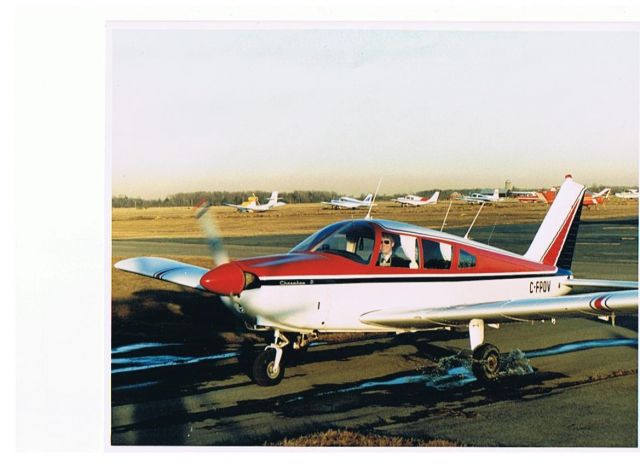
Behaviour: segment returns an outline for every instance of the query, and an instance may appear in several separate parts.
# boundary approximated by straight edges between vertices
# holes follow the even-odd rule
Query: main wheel
[[[478,346],[473,350],[472,370],[477,379],[482,382],[491,382],[496,380],[498,376],[500,364],[500,354],[497,348],[490,344],[486,343]]]
[[[278,368],[275,368],[275,359],[276,351],[273,349],[266,349],[257,356],[252,367],[252,373],[254,381],[261,386],[271,386],[276,385],[283,379],[285,368],[282,358]]]

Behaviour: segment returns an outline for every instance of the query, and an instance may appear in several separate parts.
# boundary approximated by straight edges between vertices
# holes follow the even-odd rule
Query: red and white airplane
[[[392,200],[399,203],[401,207],[408,206],[414,206],[416,207],[425,205],[436,204],[438,200],[440,192],[435,190],[431,197],[427,198],[415,195],[407,195]]]
[[[473,372],[479,380],[490,381],[499,376],[500,354],[496,347],[484,341],[484,325],[512,321],[552,319],[556,317],[592,315],[609,318],[620,312],[638,313],[638,282],[575,279],[570,271],[585,187],[567,178],[526,253],[520,255],[457,236],[400,222],[372,219],[342,221],[327,226],[308,237],[286,254],[230,261],[217,236],[210,234],[216,267],[208,269],[162,258],[146,257],[130,258],[116,263],[116,268],[216,294],[255,331],[273,331],[273,341],[255,359],[252,366],[253,379],[260,385],[275,385],[283,378],[288,350],[304,349],[321,332],[404,332],[456,327],[467,329],[469,333]],[[566,296],[570,291],[587,293]],[[203,209],[201,219],[209,218]]]
[[[546,199],[542,193],[534,191],[514,191],[510,193],[514,198],[520,202],[525,203],[547,203]]]
[[[605,188],[600,192],[596,193],[586,190],[582,201],[582,205],[588,207],[595,206],[603,204],[609,197],[611,189],[609,188]],[[541,194],[543,199],[548,203],[552,203],[555,201],[558,191],[556,188],[541,192]]]

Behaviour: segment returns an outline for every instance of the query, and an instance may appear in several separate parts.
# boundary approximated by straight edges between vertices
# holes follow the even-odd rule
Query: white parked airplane
[[[490,202],[496,202],[500,200],[499,195],[499,189],[495,189],[492,195],[477,193],[473,193],[468,196],[464,196],[463,198],[466,202],[470,203],[479,204]]]
[[[629,189],[625,191],[620,193],[616,193],[615,196],[619,198],[628,199],[638,199],[639,197],[639,193],[638,189]]]
[[[219,237],[209,233],[215,266],[211,269],[156,257],[137,257],[119,261],[116,268],[218,295],[254,331],[273,331],[273,341],[253,360],[252,377],[259,385],[275,385],[283,378],[288,350],[302,350],[322,332],[411,332],[455,327],[468,330],[473,372],[479,380],[494,381],[500,374],[500,351],[485,340],[484,325],[513,321],[547,320],[562,316],[594,316],[611,319],[618,313],[638,314],[638,282],[575,279],[570,270],[576,241],[585,187],[568,177],[563,184],[526,253],[521,255],[457,236],[409,224],[385,220],[348,220],[329,225],[308,237],[286,254],[230,261]],[[208,217],[204,208],[198,215],[205,226]]]
[[[415,195],[407,195],[392,200],[399,203],[401,207],[408,206],[414,206],[416,207],[424,205],[436,204],[439,197],[440,192],[436,190],[430,198],[426,198]]]
[[[239,211],[244,213],[247,212],[259,212],[257,213],[265,212],[275,207],[286,205],[285,202],[278,201],[278,192],[274,191],[271,195],[267,204],[260,204],[258,197],[254,195],[250,196],[248,200],[239,205],[225,203],[224,205],[236,208]]]
[[[368,208],[373,205],[373,194],[369,193],[363,200],[360,200],[349,197],[344,196],[337,199],[333,199],[328,202],[321,202],[325,205],[329,205],[333,208],[338,209],[347,209]]]

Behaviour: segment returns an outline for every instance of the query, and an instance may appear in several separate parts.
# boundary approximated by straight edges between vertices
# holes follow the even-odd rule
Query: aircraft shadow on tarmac
[[[144,402],[157,398],[172,408],[150,414],[142,408],[135,406],[133,416],[127,423],[112,427],[115,445],[129,434],[134,434],[137,445],[152,444],[180,445],[185,443],[185,425],[211,421],[215,426],[203,426],[202,429],[221,430],[236,428],[237,417],[249,415],[266,414],[275,421],[279,418],[313,419],[314,429],[331,428],[333,415],[340,414],[341,422],[346,418],[356,419],[378,409],[387,413],[380,417],[380,425],[409,423],[425,418],[448,416],[474,416],[474,408],[502,401],[527,401],[554,394],[558,390],[575,385],[576,381],[560,381],[567,375],[556,372],[539,372],[532,367],[526,374],[502,376],[497,382],[487,385],[477,382],[468,367],[463,364],[445,366],[433,364],[417,369],[400,371],[389,375],[342,383],[315,383],[298,391],[278,394],[278,388],[271,388],[274,395],[263,399],[239,399],[234,405],[218,406],[195,412],[188,412],[182,398],[191,395],[200,395],[221,390],[248,387],[253,383],[247,378],[235,383],[215,386],[216,380],[228,380],[242,372],[242,364],[232,359],[222,364],[207,363],[190,366],[175,366],[146,371],[137,375],[112,376],[122,387],[136,379],[143,384],[143,388],[114,393],[114,404]],[[458,348],[442,346],[442,341],[465,338],[465,333],[440,332],[433,334],[409,334],[392,337],[381,337],[350,344],[343,343],[312,347],[301,363],[310,364],[361,357],[402,344],[413,345],[416,349],[415,356],[434,361],[456,356]],[[568,351],[584,350],[597,346],[615,345],[619,342],[637,347],[637,340],[603,339],[594,341],[579,341],[558,346],[527,350],[532,354],[556,351],[563,354],[563,346],[572,346]],[[274,431],[264,435],[233,435],[225,440],[225,445],[258,445],[281,439]],[[255,347],[238,347],[235,352],[241,360],[241,353],[255,351]],[[287,378],[309,375],[299,372]],[[561,382],[547,383],[553,379]],[[148,380],[155,380],[147,387]]]
[[[227,342],[217,334],[221,332],[245,332],[241,321],[224,304],[218,296],[185,289],[177,291],[155,289],[135,292],[129,299],[114,299],[112,303],[112,345],[116,346],[125,343],[145,341],[187,341],[203,343],[211,348],[224,346]]]
[[[332,427],[331,419],[323,420],[322,415],[344,414],[355,419],[361,415],[359,409],[386,409],[392,411],[401,407],[419,407],[418,411],[407,414],[399,413],[380,421],[382,425],[391,422],[395,424],[409,423],[425,417],[474,415],[468,412],[476,407],[505,400],[527,399],[548,394],[552,389],[541,386],[545,381],[563,377],[560,373],[535,373],[531,375],[506,378],[488,388],[475,382],[458,385],[454,383],[442,390],[427,385],[429,381],[442,376],[434,366],[421,372],[413,370],[351,383],[320,383],[298,392],[278,395],[263,399],[240,400],[234,405],[190,413],[182,409],[166,415],[159,415],[138,421],[134,418],[131,423],[113,428],[113,434],[124,434],[130,431],[147,431],[158,429],[166,432],[175,431],[171,436],[162,438],[170,444],[179,444],[182,425],[215,420],[215,426],[203,428],[214,430],[234,427],[235,418],[246,415],[267,414],[276,418],[314,418],[314,428]],[[275,433],[261,438],[238,436],[225,445],[254,445],[279,439]],[[149,444],[159,440],[158,436],[149,435]],[[139,444],[145,444],[144,434],[138,437]]]

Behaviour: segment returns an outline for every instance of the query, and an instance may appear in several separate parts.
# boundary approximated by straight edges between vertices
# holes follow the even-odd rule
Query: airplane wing
[[[152,257],[137,257],[119,261],[114,266],[121,270],[165,281],[200,290],[206,291],[206,289],[200,285],[200,279],[209,269],[176,261],[171,259]]]
[[[324,204],[330,205],[334,207],[341,208],[357,208],[358,206],[359,205],[354,205],[350,203],[344,201],[338,200],[332,200],[329,202],[321,202]]]
[[[634,290],[603,292],[545,298],[523,299],[438,308],[379,310],[362,314],[360,319],[363,323],[396,329],[422,329],[442,326],[466,324],[473,318],[483,319],[486,323],[497,323],[507,321],[522,321],[546,319],[561,316],[608,316],[614,313],[638,313],[638,290]]]

